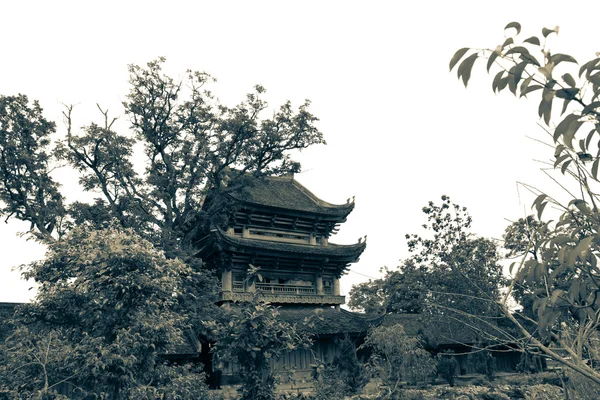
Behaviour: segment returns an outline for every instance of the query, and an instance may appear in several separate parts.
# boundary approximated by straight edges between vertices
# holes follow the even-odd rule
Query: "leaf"
[[[573,77],[569,73],[565,73],[562,77],[562,78],[569,86],[574,87],[576,86],[576,83]]]
[[[524,40],[525,43],[530,43],[536,45],[541,45],[539,38],[535,36],[533,36]]]
[[[563,135],[566,133],[571,123],[572,123],[580,118],[578,115],[573,114],[569,114],[558,124],[554,131],[553,136],[555,142]]]
[[[570,157],[571,156],[567,153],[568,154],[563,154],[563,155],[557,158],[554,164],[554,168],[558,167],[557,166],[562,164],[566,159]]]
[[[572,56],[565,54],[558,53],[551,56],[550,57],[550,61],[557,65],[561,62],[568,62],[577,63],[576,58],[575,60]]]
[[[525,96],[529,93],[538,90],[543,89],[543,86],[539,85],[532,85],[527,87],[525,91],[521,91],[521,96]]]
[[[492,85],[492,87],[495,94],[498,90],[499,85],[505,72],[506,71],[501,71],[497,73],[493,80]]]
[[[451,60],[449,64],[449,70],[451,71],[458,62],[466,53],[469,49],[470,48],[461,48],[455,53]]]
[[[579,70],[579,77],[581,77],[584,71],[588,74],[595,69],[599,62],[600,62],[600,58],[596,58],[594,59],[589,61],[582,65]]]
[[[588,79],[590,82],[596,85],[600,85],[600,73],[596,73],[594,74],[589,76]]]
[[[548,92],[548,89],[544,88],[544,92],[545,92],[538,108],[538,115],[543,118],[546,125],[549,125],[551,117],[551,113],[552,101],[550,100],[551,101],[546,100],[546,98],[545,93]]]
[[[558,32],[558,27],[557,27],[553,29],[552,30],[544,27],[542,30],[542,33],[544,37],[546,37],[552,33],[556,32],[557,34]]]
[[[541,220],[541,217],[544,210],[548,203],[549,202],[543,202],[545,203],[541,203],[537,208],[537,215],[539,220]]]
[[[592,165],[592,167],[591,172],[594,179],[598,180],[598,170],[600,159],[600,158],[596,158],[596,159]]]
[[[560,289],[555,289],[557,290],[554,290],[551,297],[550,302],[551,305],[554,305],[558,299],[566,293],[564,290]]]
[[[508,75],[512,77],[509,80],[509,88],[512,93],[516,95],[516,91],[517,87],[518,84],[521,79],[522,74],[524,70],[528,63],[524,61],[511,68]]]
[[[572,100],[573,99],[565,99],[563,102],[563,104],[560,115],[562,116],[565,113],[568,106]]]
[[[568,127],[566,131],[563,136],[563,141],[568,148],[573,149],[572,141],[576,133],[583,123],[583,121],[575,120]]]
[[[591,241],[595,238],[592,236],[588,236],[581,240],[575,249],[575,252],[580,259],[581,261],[585,260],[585,256],[586,256],[590,248]]]
[[[596,101],[589,104],[583,108],[582,113],[583,115],[588,114],[600,107],[600,101]]]
[[[465,59],[460,65],[457,72],[457,76],[462,79],[466,88],[470,78],[473,65],[475,61],[478,57],[478,53],[475,53]]]
[[[506,25],[504,29],[505,30],[512,28],[516,29],[517,33],[517,35],[519,34],[521,30],[521,26],[519,22],[513,21]]]
[[[498,52],[494,51],[490,54],[490,55],[487,62],[486,69],[489,74],[490,69],[493,64],[495,60],[498,56]]]
[[[511,54],[521,54],[522,56],[531,57],[531,55],[528,49],[522,46],[515,46],[507,51],[504,55],[507,56]]]
[[[537,207],[549,196],[546,194],[540,194],[540,195],[536,197],[536,198],[532,204],[531,208]]]
[[[555,64],[551,62],[549,63],[548,63],[542,67],[538,68],[538,71],[545,76],[548,80],[552,80],[552,73],[555,66]]]
[[[565,162],[564,162],[561,167],[561,173],[564,175],[568,167],[572,161],[573,160],[569,160]]]
[[[585,149],[588,149],[591,141],[596,131],[595,129],[592,129],[588,134],[585,141]],[[583,151],[585,151],[584,149]]]
[[[555,92],[556,96],[556,97],[570,100],[575,98],[575,96],[579,93],[579,89],[577,88],[567,88],[565,89],[560,89]]]

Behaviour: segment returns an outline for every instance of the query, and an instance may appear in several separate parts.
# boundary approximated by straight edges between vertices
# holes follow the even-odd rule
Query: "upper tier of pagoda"
[[[243,226],[259,226],[298,232],[314,232],[319,236],[328,237],[333,233],[337,232],[339,224],[345,222],[346,218],[354,208],[354,199],[348,199],[346,203],[338,205],[329,203],[320,199],[294,179],[294,175],[290,174],[282,177],[268,177],[252,180],[238,190],[232,192],[227,195],[238,204],[238,208],[230,220],[230,225],[239,229]]]
[[[321,200],[294,179],[292,175],[281,177],[248,178],[234,191],[230,191],[227,195],[234,204],[225,226],[215,226],[210,233],[197,242],[198,254],[206,264],[220,272],[222,287],[222,301],[248,300],[256,292],[261,292],[266,301],[279,304],[306,304],[339,305],[346,301],[340,292],[339,279],[351,264],[357,261],[367,244],[361,238],[356,244],[340,245],[329,243],[329,238],[354,208],[354,201],[348,200],[346,204],[336,205]],[[262,281],[250,284],[246,277],[250,265],[260,268]]]

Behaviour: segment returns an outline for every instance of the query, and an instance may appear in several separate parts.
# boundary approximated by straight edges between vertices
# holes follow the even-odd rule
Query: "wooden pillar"
[[[242,237],[244,238],[248,238],[250,236],[249,232],[249,228],[246,226],[244,226],[242,232]]]
[[[324,295],[323,281],[323,277],[321,273],[317,273],[316,276],[316,285],[317,295]]]
[[[338,277],[334,277],[333,280],[333,295],[336,296],[340,296],[340,284],[339,279]]]
[[[309,244],[314,245],[318,244],[317,243],[316,241],[316,237],[315,233],[311,233],[310,236],[309,240]]]
[[[221,278],[222,282],[222,291],[225,292],[232,292],[232,272],[229,268],[229,270],[224,270],[223,269]]]

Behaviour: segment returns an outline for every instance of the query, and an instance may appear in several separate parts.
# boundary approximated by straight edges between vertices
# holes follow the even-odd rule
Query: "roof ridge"
[[[334,204],[323,200],[318,197],[312,192],[299,182],[292,176],[291,183],[294,185],[308,197],[317,204],[323,207],[330,208],[346,208],[351,206],[353,207],[355,202],[354,201],[354,197],[352,197],[352,201],[348,201],[347,203],[343,204]]]

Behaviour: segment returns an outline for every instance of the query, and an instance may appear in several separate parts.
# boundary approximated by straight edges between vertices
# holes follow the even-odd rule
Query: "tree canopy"
[[[231,168],[239,172],[236,176],[274,175],[300,170],[300,165],[291,158],[290,151],[303,149],[314,144],[325,143],[321,132],[315,127],[316,117],[310,113],[308,100],[295,111],[290,102],[284,103],[267,118],[261,118],[269,106],[262,97],[266,90],[259,85],[236,107],[222,105],[207,87],[213,78],[204,72],[188,71],[184,79],[176,80],[163,73],[165,58],[160,58],[143,66],[129,65],[130,89],[123,106],[131,128],[126,132],[116,132],[107,111],[101,109],[104,119],[103,125],[92,123],[79,130],[72,126],[72,106],[66,107],[64,114],[67,130],[65,139],[57,139],[55,124],[45,119],[37,101],[30,104],[26,96],[0,96],[0,184],[1,216],[31,222],[31,232],[43,241],[54,241],[76,224],[87,223],[97,226],[114,217],[122,227],[132,229],[173,256],[190,247],[198,232],[217,218],[218,210],[199,212],[210,188],[216,193],[225,189],[225,173]],[[79,172],[81,188],[99,195],[95,203],[68,202],[52,175],[52,168],[63,162]],[[136,148],[141,148],[143,155],[137,158]],[[143,158],[143,169],[137,164]]]
[[[500,290],[505,284],[501,267],[498,263],[499,257],[496,244],[490,240],[474,236],[469,231],[472,220],[466,209],[452,202],[448,196],[442,196],[440,205],[431,201],[422,211],[427,217],[427,222],[423,226],[428,235],[410,234],[406,236],[411,257],[405,260],[397,270],[386,269],[384,278],[356,285],[350,292],[349,307],[370,312],[424,314],[449,317],[460,320],[473,316],[480,318],[493,317],[498,314],[494,303],[500,299]]]

